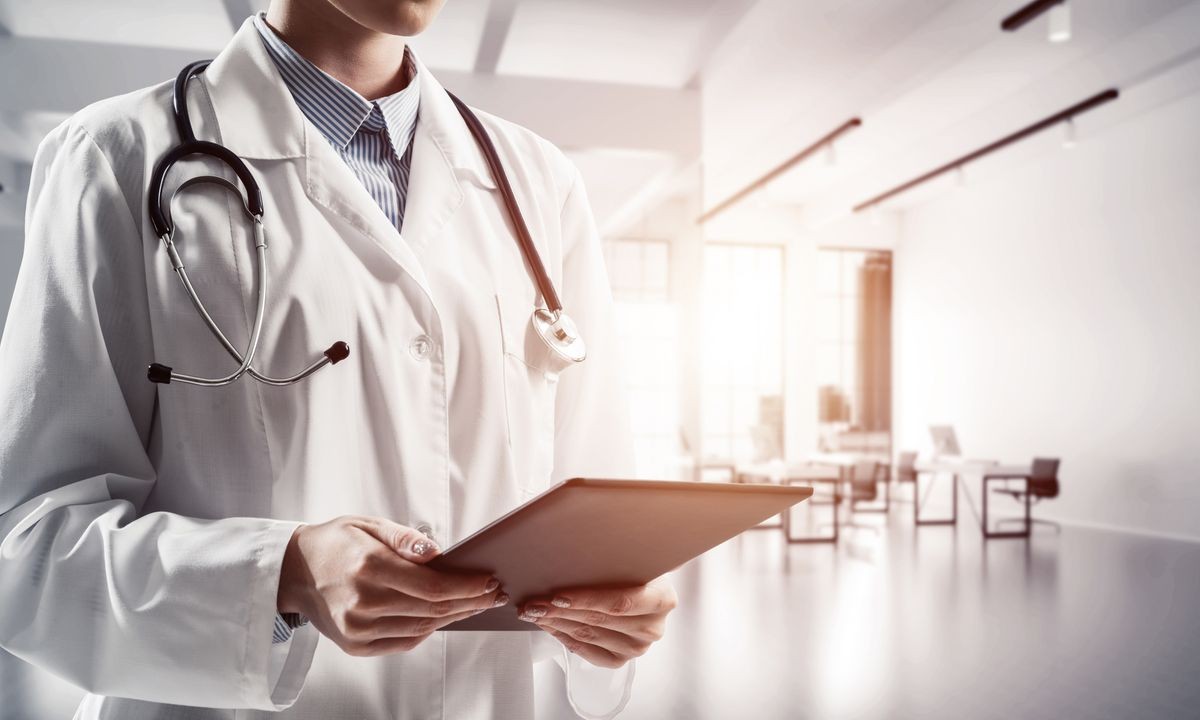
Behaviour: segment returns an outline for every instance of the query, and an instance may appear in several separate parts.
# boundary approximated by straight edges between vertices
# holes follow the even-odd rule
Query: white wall
[[[21,227],[0,225],[0,330],[2,330],[6,319],[21,258],[23,249],[23,231]]]
[[[1062,456],[1062,497],[1038,510],[1048,517],[1200,538],[1200,132],[1200,93],[1192,93],[1147,110],[1082,141],[1073,151],[1050,151],[991,179],[906,211],[895,257],[895,368],[897,448],[926,448],[930,422],[953,422],[968,456],[1023,460],[1035,455]]]

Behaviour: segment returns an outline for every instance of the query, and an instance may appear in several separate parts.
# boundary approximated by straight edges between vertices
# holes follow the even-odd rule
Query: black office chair
[[[1014,489],[1007,487],[993,488],[993,492],[1008,495],[1017,501],[1025,502],[1027,493],[1033,504],[1057,497],[1060,491],[1060,484],[1058,478],[1058,471],[1060,464],[1060,458],[1034,458],[1031,468],[1026,488]],[[1053,527],[1057,532],[1061,532],[1061,526],[1056,522],[1031,518],[1030,522],[1035,525],[1039,524]],[[1025,518],[1005,518],[997,521],[998,525],[1007,522],[1023,522]]]

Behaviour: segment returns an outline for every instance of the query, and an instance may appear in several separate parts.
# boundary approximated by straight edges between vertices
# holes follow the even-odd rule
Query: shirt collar
[[[404,59],[412,78],[407,86],[398,92],[372,102],[323,71],[284,42],[259,14],[253,17],[253,21],[271,58],[302,113],[336,147],[344,150],[365,123],[369,129],[376,124],[380,115],[387,127],[389,139],[398,158],[410,144],[416,124],[419,102],[418,64],[414,60],[410,49],[406,47]]]

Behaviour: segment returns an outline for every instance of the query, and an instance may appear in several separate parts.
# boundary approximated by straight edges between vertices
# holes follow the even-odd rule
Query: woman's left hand
[[[580,588],[561,591],[550,598],[527,601],[519,610],[521,619],[534,623],[560,641],[569,651],[600,667],[619,668],[633,658],[643,655],[653,643],[662,638],[667,616],[677,605],[677,595],[670,585],[657,581],[643,586],[621,589],[596,589]]]

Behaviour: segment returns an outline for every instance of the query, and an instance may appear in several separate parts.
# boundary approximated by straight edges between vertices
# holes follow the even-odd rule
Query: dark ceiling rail
[[[877,205],[893,197],[946,173],[965,166],[970,163],[1059,123],[1072,120],[1074,117],[1118,98],[1120,92],[1114,88],[1102,92],[987,145],[964,155],[854,206],[852,211],[859,212]]]
[[[796,165],[800,163],[823,147],[829,145],[844,133],[862,125],[861,118],[855,117],[846,121],[838,127],[791,157],[752,183],[699,216],[697,222],[702,224],[768,184],[773,180]]]
[[[1001,29],[1007,32],[1014,32],[1041,15],[1058,5],[1064,4],[1067,0],[1034,0],[1002,20]]]

